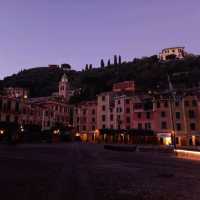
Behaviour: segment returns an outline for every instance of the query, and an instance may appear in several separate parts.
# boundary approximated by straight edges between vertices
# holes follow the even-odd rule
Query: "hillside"
[[[156,55],[139,59],[135,59],[131,62],[125,62],[121,64],[112,64],[109,66],[101,68],[95,68],[81,72],[79,71],[72,70],[65,72],[68,75],[72,89],[81,88],[81,95],[75,96],[72,100],[72,102],[94,98],[98,93],[110,90],[112,87],[113,83],[126,80],[135,80],[137,90],[162,90],[167,88],[167,74],[171,74],[173,84],[177,87],[191,87],[198,84],[200,75],[200,56],[191,56],[183,60],[177,60],[165,62],[159,62]],[[58,82],[64,71],[60,68],[55,68],[41,67],[39,68],[34,68],[25,70],[6,78],[0,82],[0,87],[16,86],[29,88],[32,97],[42,96],[46,96],[50,95],[57,90]]]

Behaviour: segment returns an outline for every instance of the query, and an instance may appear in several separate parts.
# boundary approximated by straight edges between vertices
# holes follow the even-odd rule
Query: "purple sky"
[[[0,0],[0,78],[17,72],[21,69],[39,66],[46,66],[50,64],[70,63],[76,69],[80,69],[84,67],[86,63],[91,63],[97,67],[101,58],[107,59],[112,58],[114,54],[120,54],[123,60],[131,60],[135,57],[149,56],[158,53],[163,47],[178,46],[185,46],[187,51],[200,54],[200,0],[99,0]]]

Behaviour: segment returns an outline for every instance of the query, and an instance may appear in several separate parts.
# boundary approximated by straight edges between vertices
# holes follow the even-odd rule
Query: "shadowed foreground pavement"
[[[181,160],[164,153],[149,153],[121,152],[116,152],[104,150],[102,145],[64,144],[58,145],[20,145],[15,147],[4,146],[0,146],[0,198],[3,200],[9,199],[32,200],[44,200],[48,199],[53,200],[67,199],[72,200],[76,199],[89,200],[108,200],[112,199],[119,200],[139,200],[146,199],[151,200],[182,199],[200,199],[200,161]]]

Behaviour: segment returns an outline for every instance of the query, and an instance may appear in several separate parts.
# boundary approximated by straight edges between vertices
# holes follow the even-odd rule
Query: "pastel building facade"
[[[75,107],[74,109],[73,120],[73,125],[75,129],[76,135],[76,137],[79,137],[84,141],[90,140],[91,141],[95,140],[95,137],[97,133],[97,101],[85,101],[87,102],[83,102]]]
[[[183,47],[170,47],[172,48],[167,48],[163,49],[161,53],[159,55],[159,59],[162,61],[177,59],[183,59],[185,57],[186,53],[184,49],[186,48]]]
[[[27,99],[29,95],[29,90],[24,88],[16,87],[9,87],[4,89],[5,95],[5,96],[13,98],[22,98]]]
[[[113,129],[115,125],[114,123],[115,119],[114,112],[114,99],[115,93],[111,92],[104,92],[106,93],[102,93],[97,96],[97,128],[100,129]]]
[[[43,97],[35,98],[28,98],[28,96],[24,97],[26,90],[19,90],[15,88],[7,90],[8,94],[0,97],[0,122],[15,123],[21,125],[36,125],[40,126],[42,130],[49,130],[57,124],[61,124],[65,126],[72,125],[72,110],[73,110],[72,106],[68,104],[69,98],[67,93],[69,88],[69,84],[65,74],[63,76],[59,84],[59,89],[60,91],[58,96]]]
[[[157,135],[158,143],[165,145],[169,145],[175,142],[177,146],[194,145],[200,145],[200,99],[197,91],[190,93],[181,94],[175,99],[171,97],[169,93],[156,95],[148,94],[144,94],[133,92],[125,92],[122,90],[116,91],[105,92],[97,95],[96,103],[92,104],[92,105],[88,102],[78,105],[76,113],[80,120],[82,118],[90,119],[91,115],[91,111],[85,112],[83,117],[83,109],[96,109],[96,118],[95,122],[84,120],[82,121],[86,124],[84,129],[77,128],[77,132],[87,134],[87,132],[91,132],[91,125],[95,127],[95,131],[108,130],[115,132],[115,130],[122,134],[129,131],[134,130],[152,131]],[[83,126],[80,121],[78,126],[78,122],[74,123],[79,127]]]

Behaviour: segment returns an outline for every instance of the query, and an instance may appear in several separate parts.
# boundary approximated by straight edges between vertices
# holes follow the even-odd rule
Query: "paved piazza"
[[[136,152],[115,152],[103,149],[103,145],[97,145],[72,143],[70,144],[26,145],[8,146],[0,145],[0,199],[5,200],[13,200],[17,199],[24,200],[80,200],[78,199],[87,200],[141,200],[145,199],[152,200],[167,200],[200,199],[200,161],[195,161],[178,159],[171,155],[166,153],[152,153],[148,152],[144,153]]]

